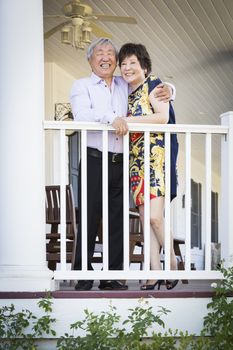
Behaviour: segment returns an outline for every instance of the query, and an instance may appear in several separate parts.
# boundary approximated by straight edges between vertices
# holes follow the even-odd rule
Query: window
[[[211,242],[218,243],[218,193],[216,192],[211,192]]]
[[[202,204],[201,202],[202,188],[200,183],[197,183],[193,180],[191,180],[191,247],[199,247],[201,250],[201,235],[202,213]],[[211,242],[218,243],[218,193],[212,191],[211,194]]]
[[[201,192],[202,188],[200,183],[197,183],[191,179],[191,247],[199,247],[201,250],[201,231],[202,217],[201,196]]]

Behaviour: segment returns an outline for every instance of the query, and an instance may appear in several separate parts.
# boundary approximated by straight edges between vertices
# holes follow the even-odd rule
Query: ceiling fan
[[[57,31],[61,30],[61,39],[62,43],[66,44],[70,44],[76,48],[80,49],[84,49],[86,44],[90,43],[91,41],[90,37],[92,32],[96,37],[105,37],[110,38],[113,36],[107,32],[100,27],[95,23],[96,20],[131,24],[135,24],[137,23],[136,19],[132,17],[120,16],[115,16],[103,14],[94,14],[92,10],[91,6],[80,2],[80,0],[71,0],[63,6],[62,11],[63,15],[48,15],[45,17],[61,18],[65,18],[66,20],[48,31],[44,34],[44,38],[47,39]]]

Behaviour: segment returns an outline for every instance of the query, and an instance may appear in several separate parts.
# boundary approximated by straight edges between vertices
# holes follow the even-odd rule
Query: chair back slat
[[[52,185],[54,186],[47,186],[45,187],[46,193],[46,223],[50,224],[51,223],[60,223],[60,187],[58,186]]]
[[[46,224],[50,225],[50,232],[46,234],[47,243],[46,246],[46,254],[48,263],[48,267],[53,270],[57,269],[56,268],[56,263],[60,261],[60,235],[59,231],[60,219],[60,185],[49,185],[45,187],[45,192],[46,196],[45,200],[46,208]],[[72,185],[70,184],[66,186],[66,237],[67,241],[66,246],[67,248],[66,261],[74,264],[75,251],[77,231],[76,212],[73,192]]]
[[[143,234],[138,211],[136,208],[130,208],[129,215],[129,230],[130,236],[129,234],[130,240],[130,255],[129,257],[130,263],[140,263],[140,268],[142,269],[144,258],[143,243],[144,241]],[[140,252],[136,253],[135,252],[135,248],[138,247]]]

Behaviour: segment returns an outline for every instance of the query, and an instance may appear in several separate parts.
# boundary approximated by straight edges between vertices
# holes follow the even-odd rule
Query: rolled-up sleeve
[[[93,121],[111,125],[116,116],[114,112],[112,111],[111,104],[106,104],[106,97],[104,94],[104,89],[102,92],[102,87],[97,85],[93,86],[92,86],[86,78],[75,81],[71,89],[70,95],[70,99],[73,116],[75,121]]]
[[[172,91],[172,95],[170,100],[173,101],[175,100],[176,96],[176,87],[172,84],[168,82],[166,82],[164,83],[171,87]]]

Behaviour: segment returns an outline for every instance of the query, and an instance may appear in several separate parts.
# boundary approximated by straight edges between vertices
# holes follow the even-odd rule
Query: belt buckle
[[[117,153],[113,153],[112,157],[112,161],[113,163],[117,162],[116,157],[117,159]]]

